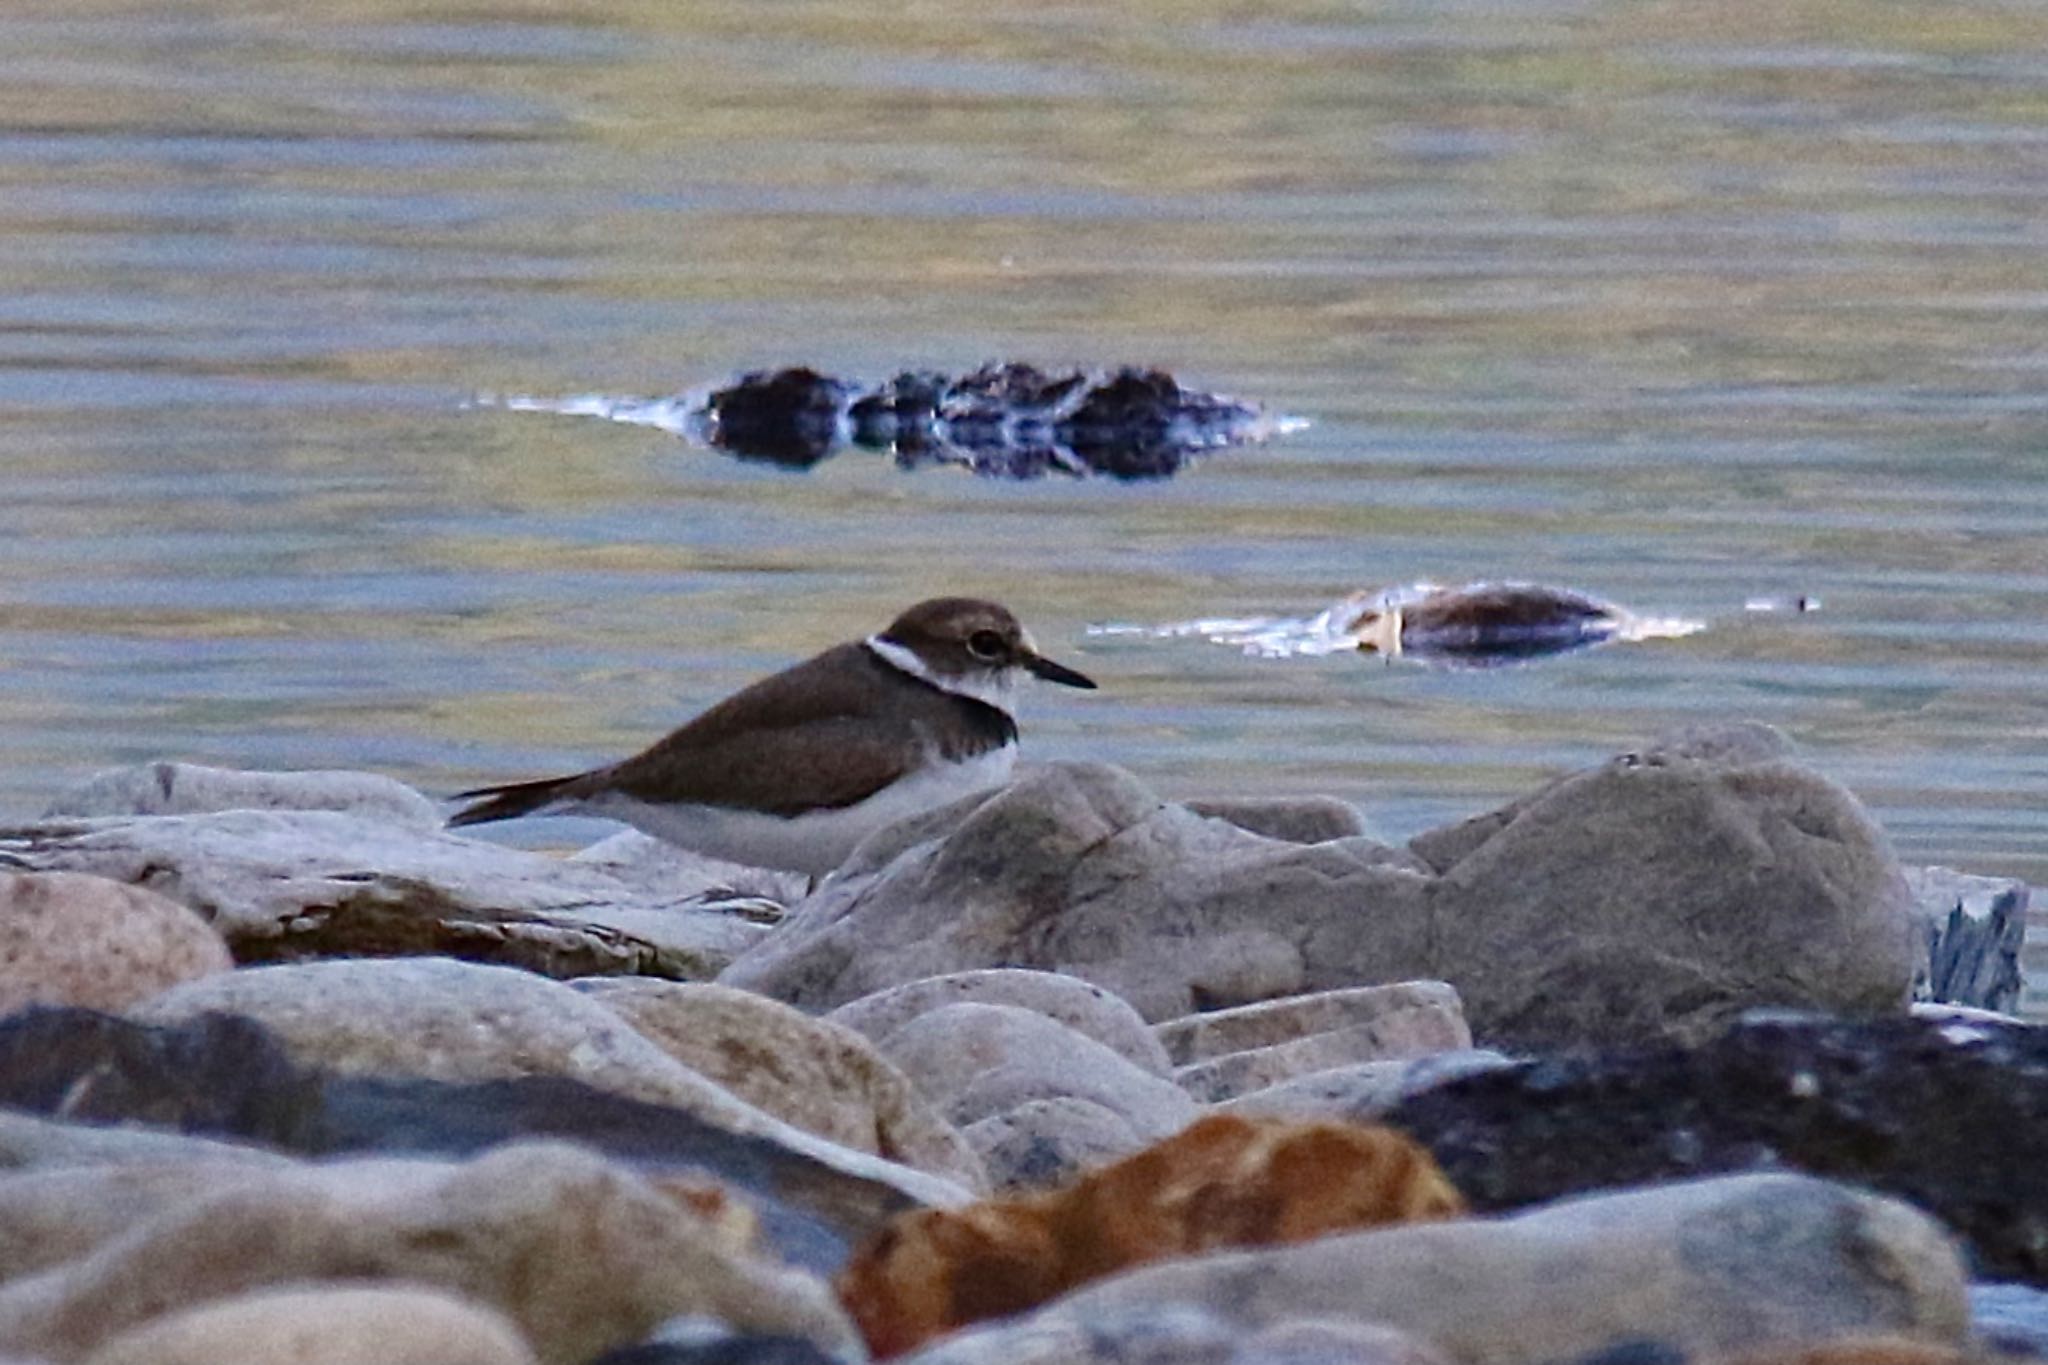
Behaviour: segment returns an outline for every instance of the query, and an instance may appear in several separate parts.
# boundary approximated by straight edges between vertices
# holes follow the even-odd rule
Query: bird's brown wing
[[[1015,734],[1008,717],[999,711],[925,685],[903,686],[903,677],[860,644],[843,645],[743,689],[636,756],[571,781],[561,794],[579,797],[599,788],[619,791],[644,801],[692,802],[794,815],[810,809],[852,806],[899,778],[918,757],[916,745],[940,746],[938,732],[968,724],[974,733],[966,745],[945,745],[963,757],[1005,744]]]

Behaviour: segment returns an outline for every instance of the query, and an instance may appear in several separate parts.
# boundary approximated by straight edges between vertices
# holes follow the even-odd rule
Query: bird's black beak
[[[1033,653],[1023,660],[1024,667],[1038,678],[1065,686],[1093,691],[1097,686],[1095,682],[1079,672]]]

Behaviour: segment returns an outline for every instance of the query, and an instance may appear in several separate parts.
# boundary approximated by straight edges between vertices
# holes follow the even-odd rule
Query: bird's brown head
[[[1092,689],[1097,685],[1085,675],[1040,655],[1028,632],[1008,609],[994,602],[966,597],[941,597],[920,602],[900,614],[878,638],[915,654],[932,673],[958,677],[1005,674],[1019,668],[1048,681],[1075,688]]]

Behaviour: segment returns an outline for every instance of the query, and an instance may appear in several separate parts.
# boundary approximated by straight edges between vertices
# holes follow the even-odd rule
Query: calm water
[[[438,791],[585,765],[636,747],[721,693],[940,590],[999,596],[1104,691],[1032,697],[1030,751],[1124,763],[1171,795],[1319,790],[1355,800],[1396,836],[1480,809],[1678,723],[1756,717],[1779,725],[1877,811],[1908,858],[2048,881],[2048,480],[2048,10],[2036,4],[1850,5],[1795,0],[1079,6],[784,4],[446,4],[335,0],[277,21],[229,4],[6,6],[0,34],[0,809],[21,814],[96,768],[166,755],[232,765],[369,767]],[[748,467],[641,428],[466,407],[476,392],[656,394],[798,360],[855,377],[992,359],[1167,365],[1189,382],[1316,418],[1305,435],[1208,460],[1166,484],[998,483],[848,453],[805,475]],[[1258,660],[1198,642],[1085,637],[1087,623],[1312,612],[1348,590],[1422,578],[1531,577],[1711,625],[1704,633],[1486,674],[1343,659]],[[1809,593],[1825,608],[1805,617],[1744,614],[1745,598]]]

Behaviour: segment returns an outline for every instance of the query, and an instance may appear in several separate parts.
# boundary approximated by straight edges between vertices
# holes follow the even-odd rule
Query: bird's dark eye
[[[980,630],[973,633],[968,637],[967,644],[970,651],[975,657],[985,660],[993,660],[1003,657],[1006,651],[1006,645],[1001,635],[991,630]]]

